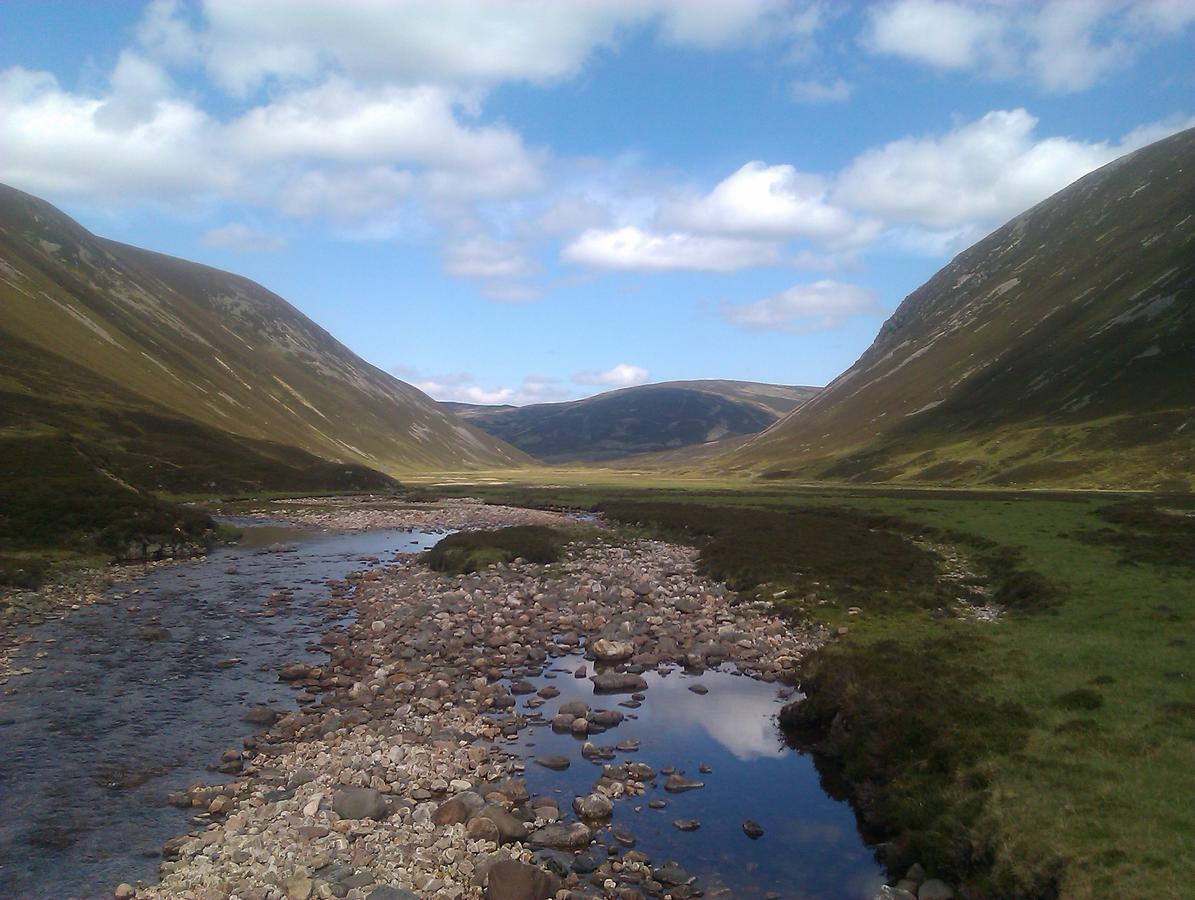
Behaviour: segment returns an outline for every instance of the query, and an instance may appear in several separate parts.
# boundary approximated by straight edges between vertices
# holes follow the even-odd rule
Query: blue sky
[[[898,303],[958,251],[1025,208],[1114,157],[1195,123],[1195,2],[896,0],[866,4],[769,0],[570,0],[566,2],[307,0],[107,3],[6,0],[0,13],[0,180],[51,200],[99,234],[246,274],[282,295],[371,362],[445,399],[519,403],[570,398],[637,382],[707,377],[823,385],[852,363]]]

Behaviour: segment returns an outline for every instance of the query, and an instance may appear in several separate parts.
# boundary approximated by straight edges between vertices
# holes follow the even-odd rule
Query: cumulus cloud
[[[839,78],[832,81],[804,80],[793,80],[787,86],[787,91],[790,98],[798,103],[817,104],[843,102],[849,99],[853,92],[853,85],[843,79]]]
[[[625,363],[620,363],[607,370],[579,372],[573,375],[572,380],[578,384],[618,388],[632,386],[647,383],[649,375],[648,370],[642,367]]]
[[[1130,64],[1142,51],[1162,41],[1176,38],[1195,22],[1195,5],[1185,0],[1103,0],[1054,0],[1038,4],[1020,4],[986,0],[895,0],[873,7],[861,41],[873,53],[894,56],[941,70],[970,70],[992,78],[1027,78],[1050,92],[1083,91],[1116,70]]]
[[[415,370],[402,368],[395,370],[395,374],[407,380],[437,400],[488,405],[523,405],[556,401],[568,399],[570,393],[557,378],[534,374],[525,376],[517,387],[502,386],[486,387],[480,385],[474,375],[467,373],[454,373],[436,376],[422,376]]]
[[[678,270],[726,272],[777,262],[780,251],[774,242],[698,235],[676,232],[658,234],[645,231],[636,226],[624,226],[616,229],[588,229],[564,247],[561,255],[563,260],[601,269],[652,272]]]
[[[956,2],[952,0],[899,0],[872,9],[868,27],[864,33],[864,44],[875,53],[897,56],[943,69],[965,69],[988,63],[1003,55],[1005,23],[994,11],[973,4]]]
[[[845,319],[855,315],[876,314],[882,312],[872,291],[863,287],[830,280],[820,280],[809,284],[797,285],[770,297],[747,304],[724,304],[720,310],[722,318],[730,324],[750,330],[801,333],[833,329],[842,324]]]
[[[233,192],[239,180],[239,170],[220,152],[215,137],[218,126],[207,114],[182,99],[140,97],[133,106],[121,108],[126,97],[118,93],[98,98],[63,90],[52,75],[14,67],[0,72],[0,131],[4,136],[4,151],[0,156],[0,179],[36,193],[81,195],[108,200],[131,196],[168,199],[214,192]]]
[[[1037,119],[1024,109],[990,112],[977,121],[965,123],[942,135],[901,139],[862,153],[839,176],[833,198],[840,203],[870,211],[891,223],[906,223],[938,230],[989,227],[1017,214],[1103,164],[1185,125],[1178,120],[1134,131],[1119,142],[1086,142],[1064,137],[1037,137]]]
[[[258,231],[243,223],[234,222],[212,229],[203,234],[200,240],[205,246],[242,252],[279,252],[287,248],[287,243],[284,238]]]
[[[822,177],[798,172],[790,165],[770,165],[752,160],[718,184],[705,196],[685,202],[674,202],[663,213],[664,220],[686,230],[700,233],[759,238],[783,238],[804,237],[832,243],[863,243],[874,237],[877,229],[874,223],[860,222],[847,210],[828,202],[828,187]]]
[[[387,4],[369,0],[254,0],[206,0],[202,38],[209,44],[208,66],[214,78],[234,93],[247,94],[269,79],[288,81],[311,79],[328,67],[364,80],[485,86],[505,81],[547,82],[575,75],[596,49],[613,46],[630,31],[653,27],[665,43],[708,49],[790,35],[787,4],[771,0],[571,0],[567,3],[552,3],[416,0]]]

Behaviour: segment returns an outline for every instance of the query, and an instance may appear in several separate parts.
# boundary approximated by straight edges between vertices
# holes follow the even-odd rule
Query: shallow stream
[[[214,783],[228,779],[206,768],[260,727],[240,720],[247,708],[261,704],[294,708],[293,691],[276,680],[279,666],[287,662],[316,662],[325,658],[316,642],[344,613],[320,604],[328,595],[327,581],[390,559],[395,551],[412,552],[431,546],[441,535],[393,531],[340,534],[241,521],[246,537],[238,547],[217,549],[204,560],[163,567],[111,589],[103,601],[38,625],[13,661],[16,667],[33,671],[4,685],[0,700],[0,898],[108,898],[119,881],[155,880],[161,843],[192,828],[189,812],[166,805],[165,795],[197,782]],[[144,640],[142,628],[166,628],[168,640]],[[266,603],[274,591],[291,591],[289,600]]]
[[[850,805],[830,798],[823,789],[812,759],[787,746],[775,720],[787,690],[728,671],[709,671],[694,677],[675,670],[664,676],[651,671],[643,675],[649,686],[636,709],[630,694],[595,695],[591,681],[574,676],[578,666],[592,674],[592,665],[578,656],[562,658],[539,678],[529,679],[538,688],[550,685],[561,692],[538,709],[545,723],[523,730],[511,746],[526,762],[525,776],[531,794],[555,793],[562,813],[573,820],[572,797],[589,794],[605,763],[642,762],[660,773],[644,795],[616,800],[610,825],[599,833],[598,840],[610,846],[614,829],[629,831],[635,840],[634,848],[647,854],[655,866],[669,860],[680,863],[710,897],[848,900],[873,897],[883,881],[883,871],[860,837]],[[600,734],[583,737],[554,732],[547,723],[562,703],[579,699],[595,710],[617,710],[626,716],[621,723]],[[604,748],[637,741],[638,749],[591,762],[580,754],[586,740]],[[664,791],[665,767],[705,786],[678,794]],[[557,771],[537,764],[534,759],[560,755],[571,760],[567,769]],[[743,831],[744,819],[761,825],[764,834],[754,840]],[[680,818],[699,821],[697,830],[684,832],[671,824]],[[535,714],[535,694],[522,697],[519,710]],[[664,808],[651,808],[651,800],[664,801]],[[694,685],[709,692],[702,695],[689,690]]]

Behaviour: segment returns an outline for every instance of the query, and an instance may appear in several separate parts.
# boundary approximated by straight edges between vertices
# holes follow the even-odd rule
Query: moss
[[[423,555],[422,559],[434,570],[456,574],[474,572],[496,564],[508,564],[519,558],[531,563],[546,564],[555,562],[559,559],[565,536],[557,530],[542,526],[515,526],[501,529],[457,532],[444,538]]]
[[[1092,688],[1079,688],[1064,693],[1055,698],[1054,705],[1060,709],[1076,711],[1085,710],[1089,711],[1101,708],[1104,704],[1104,696]]]

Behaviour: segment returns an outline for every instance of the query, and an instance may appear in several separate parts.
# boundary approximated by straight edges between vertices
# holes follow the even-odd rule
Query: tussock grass
[[[422,556],[422,560],[433,570],[455,574],[471,573],[496,564],[508,564],[519,558],[531,563],[546,564],[557,562],[566,536],[557,530],[543,526],[514,526],[492,530],[478,530],[457,532],[442,539]]]

